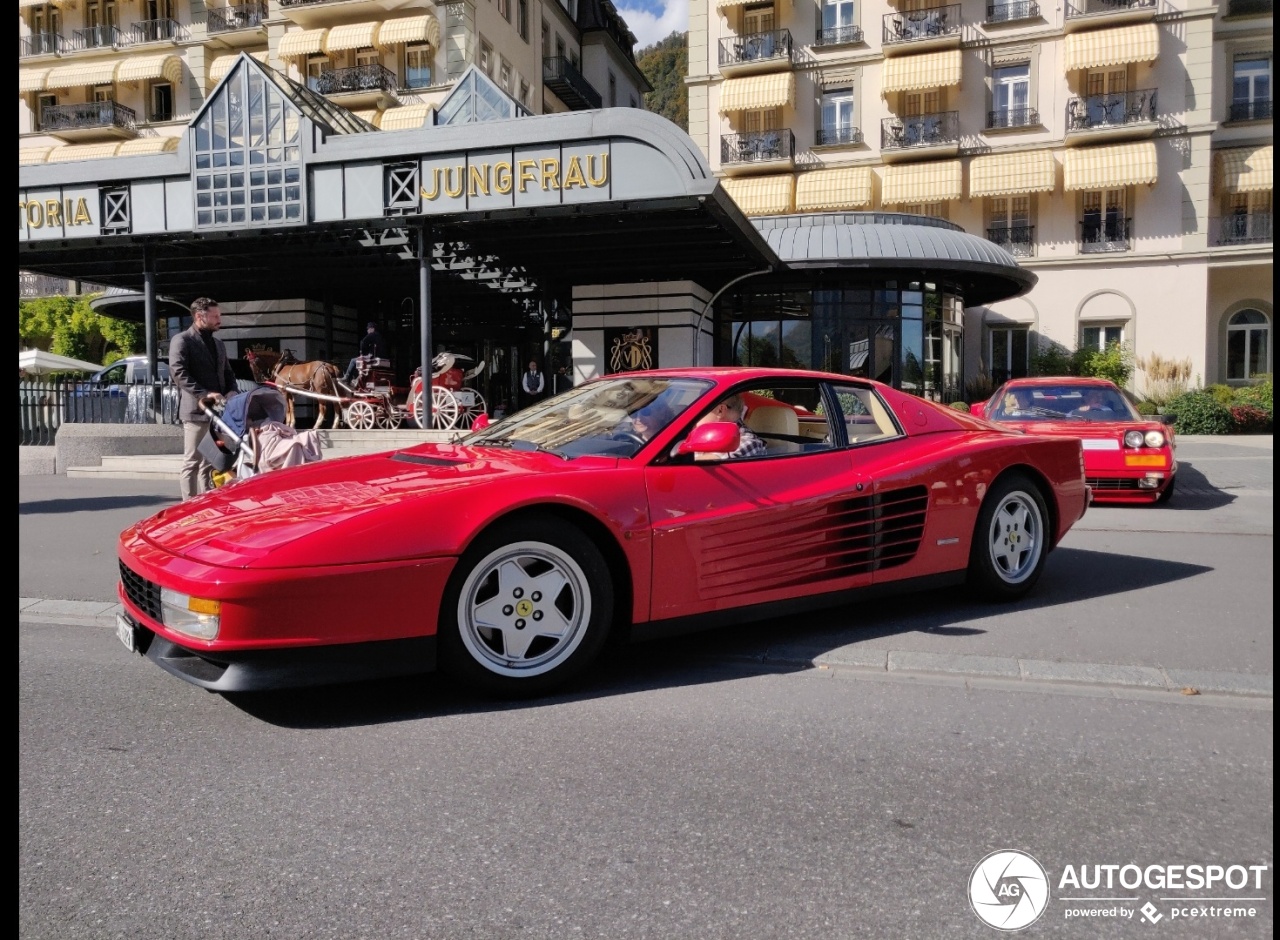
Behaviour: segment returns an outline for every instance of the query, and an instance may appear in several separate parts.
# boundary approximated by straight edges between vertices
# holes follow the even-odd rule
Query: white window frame
[[[993,382],[1000,384],[1011,378],[1020,378],[1029,375],[1031,350],[1031,330],[1029,324],[1002,324],[988,326],[987,359]],[[1015,334],[1023,334],[1023,353],[1019,367],[1015,367]],[[997,338],[1003,338],[1004,355],[1003,362],[997,361]]]
[[[1029,60],[1025,62],[995,65],[992,70],[992,111],[996,113],[1007,114],[1031,109],[1031,64]],[[1007,122],[996,126],[1009,126]],[[1021,103],[1017,100],[1021,92]]]
[[[1126,340],[1128,321],[1085,321],[1080,324],[1079,332],[1080,338],[1079,344],[1081,348],[1088,348],[1096,351],[1103,352],[1113,343],[1123,344]],[[1089,335],[1096,331],[1096,336]]]
[[[1256,334],[1261,333],[1266,343],[1266,360],[1258,374],[1266,374],[1272,372],[1272,319],[1266,312],[1256,308],[1247,308],[1235,311],[1227,321],[1225,350],[1226,358],[1224,373],[1228,382],[1239,384],[1246,384],[1252,381],[1252,374],[1232,376],[1230,349],[1232,339],[1234,335],[1244,334],[1245,350],[1244,361],[1246,365],[1250,361]],[[1252,323],[1234,324],[1230,322],[1243,313],[1253,312],[1263,316],[1264,322],[1260,324]]]
[[[162,122],[175,120],[176,112],[176,91],[172,83],[165,81],[151,82],[148,92],[148,120],[152,122]],[[166,118],[159,116],[159,110],[157,100],[157,95],[162,90],[167,90],[169,101],[169,114]]]
[[[851,85],[847,87],[823,89],[819,101],[819,121],[821,130],[826,134],[844,129],[851,131],[857,127],[856,112],[857,101],[855,88]]]
[[[422,43],[418,44],[407,44],[404,48],[404,87],[409,88],[426,87],[431,84],[434,70],[433,49],[429,44]],[[411,81],[410,72],[422,72],[425,68],[426,75],[426,83]],[[413,65],[413,59],[418,59],[421,64]]]
[[[821,7],[821,30],[831,30],[849,28],[857,25],[856,12],[856,0],[823,0]]]

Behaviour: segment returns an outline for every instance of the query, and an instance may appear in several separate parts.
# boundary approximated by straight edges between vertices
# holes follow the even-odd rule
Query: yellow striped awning
[[[353,49],[372,48],[376,43],[380,24],[375,21],[341,25],[330,28],[322,43],[323,50],[326,55]]]
[[[424,42],[430,44],[434,48],[438,48],[440,43],[440,25],[436,17],[430,14],[389,20],[382,23],[377,38],[377,47],[385,51],[396,45]]]
[[[45,163],[48,153],[55,148],[50,147],[25,147],[19,149],[19,165],[31,165]]]
[[[182,58],[176,54],[162,54],[149,56],[124,58],[117,67],[115,78],[118,83],[149,81],[162,78],[177,85],[181,80],[183,68]]]
[[[737,7],[752,3],[758,2],[758,0],[716,0],[716,9],[724,9]]]
[[[416,104],[387,109],[378,124],[381,130],[388,131],[419,128],[423,126],[433,109],[430,105]]]
[[[853,209],[869,206],[872,200],[872,171],[870,167],[845,167],[819,170],[800,174],[796,182],[796,211],[801,212],[819,210]]]
[[[115,156],[119,145],[117,141],[100,143],[78,144],[52,148],[45,161],[49,163],[68,162],[84,160],[99,159]]]
[[[306,55],[315,55],[321,53],[328,29],[321,28],[309,30],[299,30],[286,33],[281,40],[278,51],[279,58],[289,58]]]
[[[46,79],[46,89],[65,89],[75,87],[114,83],[119,60],[79,63],[55,67],[51,69]]]
[[[1132,63],[1154,62],[1158,55],[1160,40],[1159,28],[1154,22],[1087,32],[1068,34],[1065,39],[1065,69],[1069,71]]]
[[[1218,151],[1216,155],[1218,192],[1225,193],[1271,192],[1273,188],[1273,145],[1252,148],[1237,148]]]
[[[177,137],[146,137],[123,141],[119,144],[115,156],[148,155],[176,151],[181,139]]]
[[[352,110],[352,114],[366,121],[375,127],[379,127],[380,116],[382,112],[376,109],[370,109]]]
[[[217,57],[208,67],[206,81],[207,87],[211,89],[228,74],[232,67],[239,57],[239,53],[234,53]]]
[[[723,180],[721,184],[729,195],[745,214],[754,216],[786,214],[794,211],[794,199],[795,179],[791,174]]]
[[[1056,163],[1051,152],[1047,150],[986,155],[974,158],[970,165],[970,177],[969,196],[975,197],[1045,192],[1052,192],[1056,187]]]
[[[47,78],[51,68],[41,69],[19,69],[19,93],[42,91],[47,87]]]
[[[765,110],[793,104],[795,97],[795,77],[793,72],[780,72],[770,74],[725,80],[720,87],[719,110],[720,114],[748,110]]]
[[[958,200],[962,193],[962,173],[961,160],[940,162],[896,165],[887,166],[884,171],[881,202],[885,205],[896,205],[910,203],[926,203]]]
[[[1064,171],[1064,191],[1088,190],[1156,183],[1158,173],[1158,162],[1155,142],[1145,142],[1085,149],[1070,149],[1065,152]]]
[[[883,94],[895,92],[948,87],[961,84],[962,54],[959,48],[927,54],[889,58],[884,61],[881,84]]]

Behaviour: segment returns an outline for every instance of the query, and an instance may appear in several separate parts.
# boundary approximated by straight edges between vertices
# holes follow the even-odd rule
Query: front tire
[[[460,561],[443,600],[439,622],[438,641],[442,667],[457,677],[488,692],[506,696],[542,694],[576,676],[598,655],[608,636],[613,617],[613,588],[611,575],[597,547],[579,530],[551,517],[536,517],[505,525],[481,537]]]
[[[1043,497],[1035,484],[1022,473],[1013,473],[999,479],[988,493],[979,512],[972,542],[968,578],[970,586],[981,596],[998,600],[1017,599],[1030,591],[1040,577],[1047,559],[1049,547],[1048,523],[1049,515]]]
[[[1174,494],[1176,479],[1176,475],[1169,479],[1165,487],[1155,501],[1157,505],[1163,505],[1168,503],[1172,498]]]

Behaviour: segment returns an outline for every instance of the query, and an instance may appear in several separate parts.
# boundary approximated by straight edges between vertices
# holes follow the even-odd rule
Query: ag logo
[[[969,896],[972,909],[985,924],[1000,930],[1013,931],[1024,928],[1035,922],[1043,914],[1049,899],[1049,888],[1047,876],[1042,866],[1032,856],[1017,851],[1006,850],[994,852],[982,859],[974,869],[969,880]]]

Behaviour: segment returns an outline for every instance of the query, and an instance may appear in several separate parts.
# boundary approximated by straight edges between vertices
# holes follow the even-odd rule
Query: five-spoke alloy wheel
[[[999,479],[987,494],[978,515],[970,556],[969,577],[971,585],[981,593],[994,598],[1009,599],[1023,596],[1036,583],[1043,569],[1049,549],[1048,513],[1043,497],[1034,483],[1021,473],[1011,473]]]

